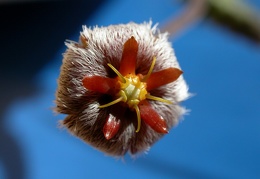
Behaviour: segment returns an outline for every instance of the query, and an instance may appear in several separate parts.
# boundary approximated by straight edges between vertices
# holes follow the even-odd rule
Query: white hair
[[[103,95],[87,90],[82,84],[83,77],[87,75],[95,75],[107,77],[113,77],[111,70],[107,65],[109,63],[118,69],[120,64],[124,44],[132,35],[138,43],[138,53],[137,58],[136,73],[146,74],[149,69],[154,56],[157,59],[153,70],[154,72],[171,67],[180,68],[171,45],[168,40],[168,33],[160,33],[156,25],[152,27],[152,22],[140,24],[131,22],[127,24],[113,25],[106,27],[100,27],[88,28],[84,26],[80,36],[84,43],[80,42],[78,43],[70,41],[65,42],[68,48],[64,54],[63,65],[62,63],[60,76],[58,80],[58,88],[56,94],[56,112],[67,114],[67,117],[61,123],[68,128],[70,132],[96,148],[110,155],[117,156],[121,156],[128,152],[134,154],[148,150],[151,145],[164,135],[156,132],[147,125],[142,122],[141,129],[137,134],[135,131],[136,120],[135,115],[127,115],[122,122],[122,126],[117,134],[110,140],[105,139],[102,131],[106,118],[109,113],[109,108],[99,109],[99,102],[106,100]],[[174,102],[170,105],[156,101],[149,101],[152,106],[163,118],[166,121],[168,130],[178,123],[179,117],[187,111],[178,104],[189,97],[188,88],[184,80],[182,74],[176,81],[160,87],[149,93]]]

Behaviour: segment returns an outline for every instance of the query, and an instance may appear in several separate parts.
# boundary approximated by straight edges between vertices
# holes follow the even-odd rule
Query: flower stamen
[[[172,104],[172,102],[168,100],[158,97],[148,94],[146,94],[146,98],[149,99],[158,101],[163,102],[168,104]]]
[[[103,105],[100,105],[99,108],[103,108],[108,107],[117,103],[123,101],[123,96],[120,97],[113,101]]]
[[[122,74],[112,65],[110,63],[106,64],[116,73],[119,78],[120,78],[121,82],[126,83],[126,81]]]
[[[141,120],[139,107],[136,105],[134,105],[134,108],[136,112],[137,116],[137,128],[135,132],[136,132],[136,133],[140,131],[141,125]]]
[[[153,60],[149,70],[147,74],[148,75],[144,75],[146,76],[140,81],[145,82],[147,81],[147,80],[150,76],[152,72],[156,61],[156,57],[153,57]]]

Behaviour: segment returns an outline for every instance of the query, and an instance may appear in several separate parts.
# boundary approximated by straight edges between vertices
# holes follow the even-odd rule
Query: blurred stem
[[[162,31],[165,32],[167,31],[172,36],[176,35],[178,32],[182,30],[187,26],[196,21],[205,15],[207,11],[207,0],[190,0],[185,8],[179,15],[175,17],[175,15],[163,28],[162,26]]]
[[[187,4],[185,10],[176,18],[168,23],[162,30],[167,31],[171,34],[174,35],[188,25],[193,22],[201,18],[213,20],[219,24],[219,25],[227,27],[232,30],[232,31],[244,36],[257,43],[260,43],[260,16],[258,12],[251,6],[247,4],[242,0],[181,0]]]
[[[251,40],[257,43],[260,43],[260,17],[256,10],[251,6],[247,4],[242,0],[208,0],[210,9],[209,7],[208,15],[207,17],[214,20],[220,24],[220,25],[225,26],[241,35],[248,37]]]

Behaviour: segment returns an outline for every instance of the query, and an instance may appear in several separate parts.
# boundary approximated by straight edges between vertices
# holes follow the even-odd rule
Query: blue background
[[[127,154],[123,160],[109,157],[87,145],[64,130],[57,127],[58,120],[63,119],[64,115],[56,115],[50,110],[54,105],[55,94],[62,57],[65,47],[63,43],[65,39],[78,40],[79,32],[82,24],[104,26],[132,21],[139,23],[152,19],[154,23],[159,22],[162,26],[172,15],[180,13],[183,6],[171,0],[164,0],[160,1],[152,0],[135,1],[131,0],[84,2],[83,1],[42,3],[35,5],[20,4],[16,6],[8,6],[4,8],[14,11],[29,7],[28,11],[24,10],[21,14],[4,21],[6,26],[13,21],[11,28],[1,29],[8,35],[0,37],[7,41],[1,52],[5,58],[1,59],[2,67],[1,90],[0,165],[0,178],[52,179],[91,178],[260,178],[260,52],[260,48],[245,38],[236,35],[209,21],[200,21],[191,25],[171,40],[191,93],[196,95],[181,104],[192,111],[188,115],[184,116],[184,120],[167,135],[153,146],[148,154],[133,159]],[[250,0],[256,7],[260,8],[260,2],[256,0]]]

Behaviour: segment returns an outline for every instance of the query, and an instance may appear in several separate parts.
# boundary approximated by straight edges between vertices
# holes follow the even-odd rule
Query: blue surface
[[[123,161],[108,157],[69,134],[65,130],[57,128],[57,120],[64,119],[62,115],[55,116],[50,109],[54,106],[54,94],[57,86],[56,81],[58,77],[62,56],[66,46],[61,46],[51,62],[46,65],[35,77],[34,82],[41,90],[32,97],[24,99],[18,99],[12,103],[4,115],[6,128],[19,141],[24,161],[25,174],[27,179],[86,178],[209,178],[260,178],[260,52],[260,47],[255,46],[245,39],[232,34],[210,22],[200,22],[189,29],[172,41],[178,60],[184,72],[184,76],[192,92],[195,96],[184,102],[184,106],[191,110],[190,114],[185,116],[183,121],[167,135],[153,146],[148,154],[133,160],[127,155]],[[130,21],[139,22],[148,21],[151,17],[154,22],[163,22],[175,12],[180,10],[180,6],[170,0],[157,1],[153,0],[136,1],[127,0],[123,1],[113,1],[106,3],[99,9],[86,21],[86,25],[91,26],[95,25],[104,26],[112,24],[125,23]],[[79,32],[75,31],[75,35],[68,37],[72,40],[78,40]],[[0,178],[6,176],[0,161]],[[255,4],[260,8],[260,3],[255,0]]]

